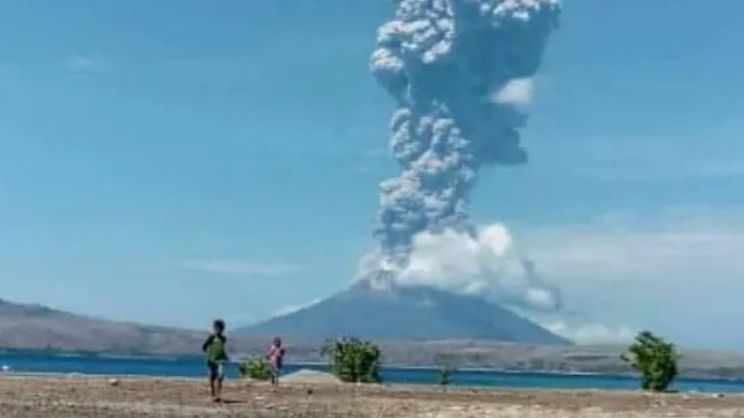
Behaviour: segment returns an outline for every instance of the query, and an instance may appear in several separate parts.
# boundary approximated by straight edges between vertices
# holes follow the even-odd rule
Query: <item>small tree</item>
[[[621,356],[622,359],[627,362],[636,370],[641,374],[642,386],[643,390],[661,391],[665,391],[670,385],[678,373],[677,363],[680,356],[674,345],[655,335],[648,331],[644,331],[637,335],[634,343],[628,349],[628,353]]]
[[[435,356],[435,363],[439,365],[439,368],[437,378],[437,384],[443,386],[447,386],[453,383],[453,375],[456,371],[453,365],[455,363],[454,359],[452,355],[448,353],[437,353]]]
[[[357,338],[348,338],[344,338],[327,342],[322,352],[328,359],[331,372],[344,382],[363,383],[377,383],[381,381],[379,373],[381,353],[379,347],[368,341],[363,341]]]
[[[269,366],[265,360],[259,358],[255,359],[248,358],[240,363],[238,367],[239,374],[244,378],[248,378],[258,380],[269,380],[271,376],[271,372]]]
[[[441,366],[439,370],[437,379],[437,383],[442,386],[447,386],[452,384],[452,375],[454,371],[450,366]]]

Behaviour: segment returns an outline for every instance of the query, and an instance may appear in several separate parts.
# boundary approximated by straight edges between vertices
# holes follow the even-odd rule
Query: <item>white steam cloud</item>
[[[542,326],[555,334],[562,336],[574,342],[581,344],[625,344],[631,342],[637,333],[637,331],[630,327],[624,325],[615,327],[597,323],[585,323],[573,324],[562,321],[541,324]]]
[[[480,228],[473,233],[465,233],[452,229],[447,229],[439,233],[421,232],[414,237],[412,250],[407,265],[395,273],[396,284],[406,286],[428,286],[459,293],[484,295],[492,300],[523,309],[534,311],[554,311],[561,307],[560,292],[543,281],[535,272],[532,263],[522,258],[515,249],[511,235],[503,225],[495,224]]]
[[[492,95],[492,100],[497,103],[502,104],[520,106],[528,105],[531,102],[534,88],[534,82],[532,78],[525,78],[521,79],[516,79],[509,82],[503,87]]]
[[[526,151],[521,147],[519,131],[527,121],[521,106],[529,102],[532,92],[532,79],[539,66],[547,38],[556,27],[560,9],[557,0],[396,0],[397,8],[394,18],[380,27],[376,48],[369,63],[372,73],[395,100],[397,107],[391,119],[391,150],[402,169],[402,174],[381,184],[380,207],[375,235],[380,243],[378,251],[366,260],[361,278],[374,286],[430,284],[466,292],[498,293],[528,305],[558,306],[560,297],[548,286],[540,286],[529,263],[514,255],[508,233],[503,227],[475,229],[468,224],[467,208],[469,193],[481,168],[496,164],[521,164],[527,161]],[[443,257],[444,248],[458,252],[438,263],[434,258]],[[457,256],[465,257],[470,264],[454,261]]]

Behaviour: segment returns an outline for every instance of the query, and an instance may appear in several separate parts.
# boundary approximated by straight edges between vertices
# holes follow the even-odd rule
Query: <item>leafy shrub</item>
[[[264,360],[259,358],[257,359],[253,359],[249,358],[241,362],[238,366],[238,370],[241,377],[259,380],[269,380],[271,376],[271,371],[268,363]]]
[[[452,367],[448,366],[441,366],[438,372],[437,383],[442,386],[447,386],[453,383],[452,375],[455,371]]]
[[[323,350],[324,354],[328,359],[331,372],[344,382],[365,383],[377,383],[381,381],[379,372],[380,366],[381,352],[378,346],[368,341],[363,341],[357,338],[342,338],[327,343]]]
[[[644,331],[637,336],[634,343],[628,349],[628,353],[623,355],[622,359],[628,363],[641,374],[642,386],[643,390],[661,391],[665,391],[671,384],[678,373],[677,363],[680,356],[673,344],[667,342],[662,338],[655,335],[648,331]]]
[[[450,353],[437,353],[434,358],[435,364],[439,365],[439,368],[437,376],[437,384],[443,386],[447,386],[453,383],[453,375],[456,371],[454,364],[456,363],[455,356]]]

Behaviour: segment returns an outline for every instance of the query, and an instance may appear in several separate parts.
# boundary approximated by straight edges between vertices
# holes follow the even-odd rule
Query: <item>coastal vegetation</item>
[[[248,358],[239,363],[238,370],[241,377],[264,381],[269,379],[271,376],[271,372],[268,363],[264,359],[258,358]]]
[[[441,366],[438,372],[437,383],[441,386],[447,386],[453,383],[452,376],[455,370],[450,366],[443,365],[445,366]]]
[[[353,337],[344,337],[344,338],[328,341],[323,349],[323,352],[327,358],[331,372],[344,382],[361,383],[379,383],[381,380],[380,374],[381,358],[381,351],[379,347],[372,342]]]
[[[644,390],[657,391],[663,391],[667,390],[678,373],[678,361],[680,356],[674,345],[648,331],[644,331],[637,335],[634,343],[628,348],[628,352],[622,355],[622,359],[627,362],[637,371],[641,374],[641,385]]]

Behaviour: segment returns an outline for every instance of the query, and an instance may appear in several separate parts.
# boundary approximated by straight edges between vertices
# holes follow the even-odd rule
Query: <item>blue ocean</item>
[[[95,375],[123,375],[158,377],[205,377],[206,370],[202,359],[197,357],[160,358],[140,357],[115,357],[88,355],[55,355],[36,353],[16,353],[0,353],[0,367],[7,366],[13,373],[75,373]],[[639,381],[633,377],[601,375],[581,375],[538,373],[515,373],[499,371],[477,370],[459,370],[452,373],[452,384],[456,386],[473,387],[549,389],[581,389],[634,390],[639,387]],[[386,367],[381,370],[384,383],[399,384],[416,384],[431,385],[436,384],[439,371],[433,368],[412,368]],[[721,393],[744,392],[744,380],[684,379],[676,380],[673,389],[684,392],[700,392]],[[286,366],[285,374],[303,368],[327,372],[326,366],[293,364]],[[228,377],[238,378],[237,364],[230,364],[227,371]]]

